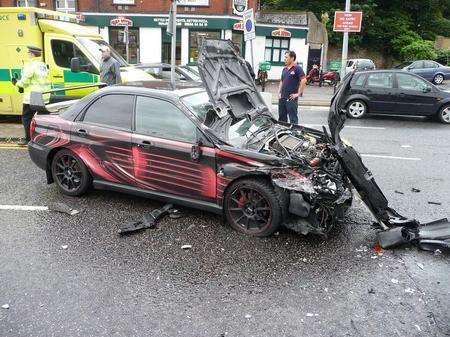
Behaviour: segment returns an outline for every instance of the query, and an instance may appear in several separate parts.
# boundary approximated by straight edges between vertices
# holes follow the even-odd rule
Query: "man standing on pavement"
[[[118,61],[111,57],[111,49],[107,46],[100,46],[100,50],[102,54],[102,61],[100,67],[100,82],[106,83],[108,85],[120,84],[122,83],[120,71],[120,65]]]
[[[19,88],[19,92],[23,93],[22,102],[23,106],[22,115],[22,122],[25,133],[25,140],[20,143],[20,145],[26,145],[30,140],[30,124],[35,112],[30,107],[30,96],[31,92],[44,92],[50,90],[51,88],[48,78],[48,67],[41,59],[42,50],[40,48],[32,46],[27,46],[28,50],[28,54],[30,58],[29,62],[24,65],[21,72],[21,77],[18,82],[15,77],[11,81]],[[50,94],[43,94],[44,103],[49,103]]]
[[[279,86],[278,94],[279,98],[279,105],[278,109],[279,113],[279,121],[288,122],[288,116],[290,124],[298,124],[298,97],[302,97],[306,82],[305,74],[302,68],[296,64],[296,53],[293,51],[286,51],[284,59],[285,67],[282,72],[281,80]]]

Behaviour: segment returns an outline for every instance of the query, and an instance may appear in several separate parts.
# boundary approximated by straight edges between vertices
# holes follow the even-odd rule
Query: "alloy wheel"
[[[55,176],[58,181],[58,184],[65,190],[69,192],[77,191],[76,190],[81,187],[83,176],[80,165],[77,159],[71,155],[65,154],[57,159],[55,169]]]
[[[441,112],[441,118],[443,122],[450,124],[450,106],[446,106]]]
[[[229,206],[228,211],[231,218],[237,225],[248,231],[259,231],[267,227],[272,220],[272,210],[269,201],[255,189],[247,186],[240,186],[233,191],[230,195]]]
[[[364,104],[360,101],[353,101],[348,107],[348,112],[350,116],[354,118],[358,118],[362,117],[365,113],[366,108]]]
[[[444,77],[440,74],[437,74],[434,78],[435,85],[436,84],[440,84],[444,81]]]

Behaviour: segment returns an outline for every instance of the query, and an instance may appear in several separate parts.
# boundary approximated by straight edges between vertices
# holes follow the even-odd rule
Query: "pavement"
[[[371,216],[359,202],[355,202],[342,225],[334,229],[327,240],[312,236],[301,236],[284,229],[269,238],[258,239],[239,234],[223,223],[221,217],[201,211],[182,209],[183,217],[179,219],[163,218],[157,228],[122,237],[116,233],[122,223],[141,218],[143,212],[162,206],[154,201],[106,191],[93,191],[80,198],[63,197],[54,185],[47,185],[44,173],[31,162],[24,148],[0,147],[0,208],[11,205],[0,211],[2,232],[0,236],[0,337],[62,336],[73,337],[97,336],[159,336],[223,337],[228,336],[321,336],[450,336],[450,255],[419,251],[412,246],[377,253],[374,248],[376,240]],[[450,182],[447,175],[450,163],[449,126],[415,118],[378,117],[348,121],[342,135],[357,148],[393,207],[401,213],[424,221],[450,216]],[[326,124],[327,108],[301,107],[300,121],[314,127]],[[60,200],[81,212],[72,216],[38,209],[23,212],[18,206],[45,206]],[[180,249],[185,244],[193,245],[191,250]],[[430,205],[427,201],[438,201],[442,205]],[[419,193],[411,192],[412,187],[420,189]],[[1,308],[6,303],[10,309]]]
[[[324,106],[328,107],[330,105],[331,99],[334,93],[334,87],[326,84],[322,88],[317,85],[308,85],[305,89],[303,96],[299,100],[299,106]],[[269,81],[266,86],[266,92],[270,92],[272,95],[272,104],[278,104],[278,90],[279,82]]]

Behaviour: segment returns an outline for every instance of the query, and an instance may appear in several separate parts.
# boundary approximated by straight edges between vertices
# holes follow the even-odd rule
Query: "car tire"
[[[436,74],[434,77],[432,82],[437,85],[438,85],[442,84],[444,80],[444,76],[441,74]]]
[[[236,181],[228,187],[224,197],[224,210],[225,216],[230,226],[239,232],[249,235],[259,237],[263,237],[268,236],[275,232],[280,226],[287,207],[288,198],[283,197],[280,193],[278,193],[270,183],[261,179],[254,179],[250,178]]]
[[[92,177],[83,161],[76,154],[69,150],[63,149],[56,153],[52,160],[51,167],[52,176],[57,185],[59,190],[64,194],[70,196],[80,196],[87,192],[87,190],[92,186]]]
[[[442,123],[446,124],[450,124],[450,105],[446,105],[441,108],[440,109],[437,115],[437,119]]]
[[[361,100],[358,99],[350,101],[347,105],[347,115],[352,118],[359,119],[364,117],[367,113],[367,106],[365,102]]]

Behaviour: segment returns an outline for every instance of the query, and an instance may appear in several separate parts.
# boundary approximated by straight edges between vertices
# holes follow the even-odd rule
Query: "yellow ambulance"
[[[48,65],[50,80],[53,88],[65,87],[95,83],[99,81],[99,70],[101,59],[101,53],[98,47],[109,44],[98,34],[96,29],[78,24],[75,15],[29,7],[0,7],[0,115],[22,114],[22,96],[11,82],[12,78],[19,79],[22,67],[29,59],[27,46],[29,45],[41,48],[43,52],[43,61]],[[151,76],[143,71],[130,66],[119,54],[110,47],[112,56],[121,63],[121,76],[123,82],[154,80]],[[52,97],[52,101],[61,101],[72,98],[83,96],[94,90],[94,88],[71,90],[58,92]]]

